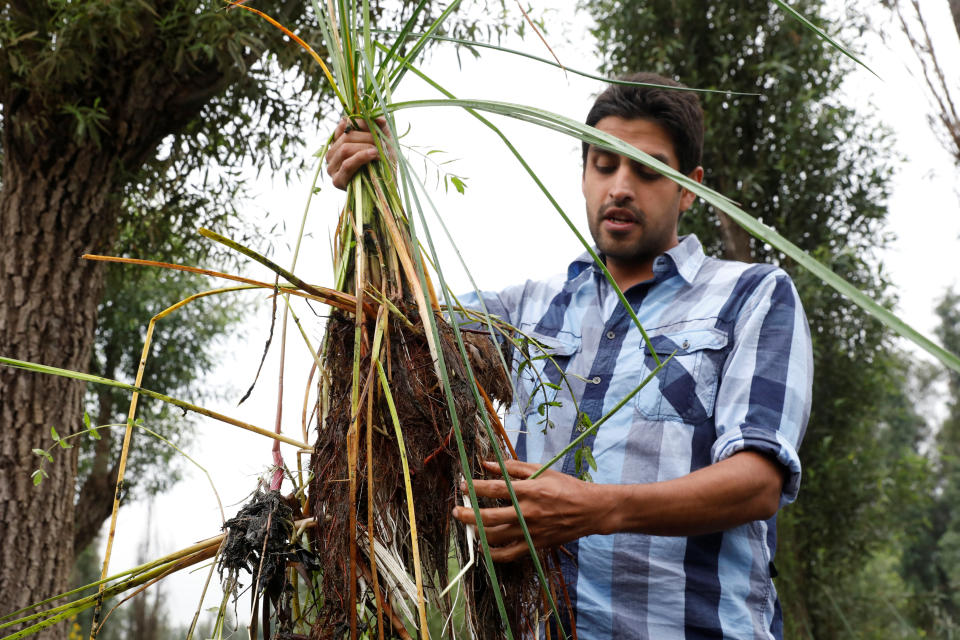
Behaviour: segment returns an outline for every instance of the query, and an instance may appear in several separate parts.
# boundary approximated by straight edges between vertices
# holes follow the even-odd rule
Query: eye
[[[632,162],[632,171],[639,179],[648,182],[652,182],[664,177],[663,175],[649,168],[642,164],[636,162]]]
[[[596,171],[602,174],[608,174],[614,172],[617,168],[619,163],[617,157],[604,154],[597,154],[594,159],[593,166]]]
[[[635,172],[638,177],[642,180],[652,182],[664,177],[663,175],[653,171],[647,170],[641,170]]]

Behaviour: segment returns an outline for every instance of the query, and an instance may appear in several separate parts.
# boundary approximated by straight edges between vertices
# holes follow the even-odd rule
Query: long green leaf
[[[415,59],[427,44],[429,36],[434,32],[459,5],[461,0],[453,0],[450,4],[433,23],[429,26],[427,30],[415,43],[407,55],[400,60],[395,68],[390,74],[391,83],[384,83],[389,85],[391,90],[395,90],[407,70],[406,63]]]
[[[880,77],[867,65],[851,52],[829,36],[821,29],[815,25],[809,20],[782,0],[775,0],[773,1],[791,16],[800,22],[803,26],[811,31],[820,38],[825,41],[878,78]]]
[[[397,35],[399,43],[400,38],[409,37],[427,38],[437,41],[454,43],[470,47],[484,48],[529,59],[555,67],[582,77],[612,84],[617,84],[629,86],[642,86],[662,88],[670,90],[709,94],[719,94],[735,96],[761,96],[761,93],[738,92],[719,89],[709,89],[686,87],[680,87],[607,78],[603,76],[565,66],[553,60],[518,50],[490,43],[433,34],[426,34],[407,32],[399,32],[395,30],[375,30],[373,32],[388,35]],[[411,65],[410,70],[414,70]]]
[[[286,443],[304,449],[310,449],[309,445],[290,438],[223,415],[200,406],[147,389],[115,380],[94,375],[0,356],[0,364],[39,373],[74,379],[90,383],[114,387],[142,394],[187,410],[195,412]]]
[[[485,528],[478,512],[479,504],[470,474],[471,465],[466,453],[463,437],[452,389],[442,351],[439,348],[436,352],[437,361],[436,366],[442,385],[449,410],[462,470],[465,470],[464,476],[477,519],[477,531],[485,564],[491,583],[498,612],[503,622],[507,639],[512,640],[514,636],[510,625],[486,535]],[[410,185],[411,177],[405,161],[400,164],[401,182],[405,198],[409,203],[412,190]],[[424,329],[429,328],[432,339],[435,344],[441,344],[435,315],[431,313],[427,315]],[[416,255],[415,264],[422,289],[426,288],[425,268],[420,255]],[[409,224],[409,229],[415,247],[419,244],[416,238],[416,228],[411,217]],[[500,456],[497,447],[493,447],[496,454]]]
[[[920,333],[887,309],[859,290],[770,227],[757,220],[738,207],[728,198],[684,175],[649,155],[609,134],[564,116],[541,109],[512,103],[478,100],[433,99],[403,102],[390,105],[393,110],[430,107],[455,107],[485,111],[525,121],[566,134],[630,158],[664,175],[702,198],[728,215],[753,236],[771,245],[799,264],[892,330],[928,352],[954,371],[960,373],[960,357],[949,352]]]

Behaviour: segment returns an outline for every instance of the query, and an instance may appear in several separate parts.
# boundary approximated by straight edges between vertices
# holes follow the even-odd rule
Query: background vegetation
[[[813,410],[801,453],[805,468],[800,500],[780,513],[776,584],[784,607],[787,638],[914,637],[923,632],[938,638],[955,632],[960,623],[947,576],[960,576],[949,555],[952,537],[945,532],[952,517],[943,504],[941,454],[922,455],[933,437],[941,451],[958,445],[950,426],[928,425],[918,413],[908,357],[896,349],[890,332],[849,302],[754,239],[719,212],[703,206],[684,215],[680,230],[697,234],[709,252],[734,259],[781,262],[794,276],[812,329],[815,365]],[[901,161],[875,113],[857,113],[844,105],[841,88],[854,63],[788,17],[772,3],[714,0],[707,4],[677,0],[648,0],[641,2],[585,2],[597,23],[594,30],[605,73],[616,74],[647,67],[698,87],[762,93],[761,97],[702,95],[706,116],[705,183],[743,204],[745,210],[766,222],[874,297],[892,304],[895,297],[875,253],[889,242],[886,202],[894,163]],[[861,7],[850,5],[829,30],[846,43],[872,28]],[[808,17],[824,16],[829,3],[818,0],[801,0],[790,4]],[[957,297],[949,295],[938,308],[946,332],[955,320]]]

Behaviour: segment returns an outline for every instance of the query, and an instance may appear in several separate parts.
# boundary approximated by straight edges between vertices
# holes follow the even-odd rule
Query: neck
[[[653,259],[639,263],[633,262],[627,263],[607,257],[606,262],[606,266],[614,280],[622,291],[626,291],[635,285],[653,278]]]

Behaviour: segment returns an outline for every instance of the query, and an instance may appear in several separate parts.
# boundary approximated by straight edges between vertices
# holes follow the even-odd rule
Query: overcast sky
[[[411,127],[403,142],[413,148],[408,154],[415,166],[423,165],[423,154],[434,148],[445,152],[428,158],[455,161],[442,169],[467,179],[466,195],[436,193],[436,203],[459,246],[459,250],[481,288],[496,289],[527,278],[538,278],[561,271],[580,250],[579,245],[509,154],[488,130],[460,111],[447,108],[404,113],[398,119]],[[851,76],[847,92],[855,106],[875,105],[882,119],[898,136],[897,150],[907,159],[899,167],[890,204],[890,228],[897,240],[881,257],[901,298],[900,313],[919,330],[929,334],[935,325],[932,308],[948,286],[957,285],[960,220],[955,168],[928,129],[924,116],[928,109],[921,86],[903,67],[911,58],[900,40],[892,41],[893,51],[873,42],[866,56],[883,80],[861,71]],[[464,55],[462,69],[448,49],[434,51],[426,66],[433,77],[458,95],[536,105],[581,121],[601,84],[501,53],[487,52],[479,63]],[[208,468],[225,503],[228,517],[236,512],[270,461],[268,441],[221,424],[204,422],[190,453]],[[584,233],[578,141],[520,123],[497,120]],[[188,480],[155,501],[153,521],[160,524],[152,555],[163,554],[219,532],[219,510],[202,474],[187,471]],[[339,194],[326,184],[311,213],[306,244],[296,273],[313,283],[331,284],[328,234],[339,210]],[[556,8],[550,19],[550,42],[565,65],[591,71],[598,66],[584,16],[574,14],[568,1],[535,2]],[[213,380],[237,398],[252,378],[269,324],[269,304],[259,295],[261,312],[245,329],[246,342],[232,341],[225,365]],[[284,220],[292,244],[308,190],[307,181],[287,187],[264,176],[260,183],[261,194],[251,208]],[[273,427],[277,377],[275,348],[254,394],[240,410],[230,401],[211,407],[263,427]],[[286,368],[285,431],[297,438],[308,361],[297,335],[293,335]],[[134,565],[134,551],[142,539],[146,507],[136,504],[122,509],[113,572]],[[203,584],[199,575],[168,579],[166,589],[177,620],[189,620]],[[444,240],[441,260],[455,291],[471,288],[457,261],[456,255]],[[933,26],[951,26],[945,2],[928,3]],[[411,80],[396,99],[415,99],[434,95]],[[540,42],[530,37],[511,46],[544,55]],[[278,246],[273,256],[280,264],[289,264],[291,252]],[[960,61],[960,51],[942,48],[942,61]],[[318,345],[321,334],[320,323],[311,323],[311,339]],[[268,279],[264,271],[252,265],[244,275]],[[436,168],[427,168],[426,181],[436,180]],[[217,594],[207,598],[208,608],[220,600]],[[944,41],[955,46],[957,40],[947,32]],[[250,605],[245,597],[240,610]]]

